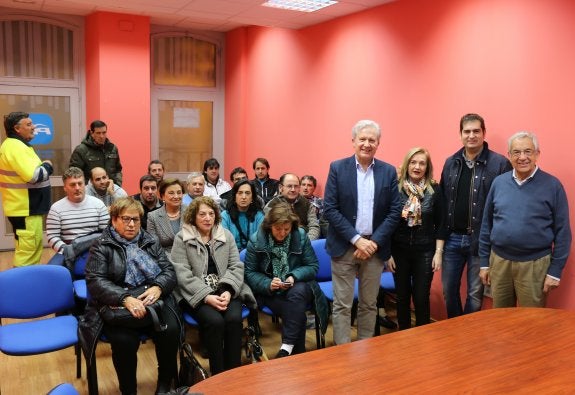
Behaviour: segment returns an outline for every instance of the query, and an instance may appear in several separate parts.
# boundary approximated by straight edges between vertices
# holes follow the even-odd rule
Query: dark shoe
[[[379,325],[384,327],[388,329],[397,329],[397,324],[393,321],[386,315],[387,316],[380,316],[379,319]]]
[[[283,349],[280,349],[276,355],[275,359],[276,358],[281,358],[286,357],[290,355],[287,350]]]
[[[171,386],[169,382],[158,381],[157,388],[156,387],[155,395],[162,395],[170,393],[171,389]]]

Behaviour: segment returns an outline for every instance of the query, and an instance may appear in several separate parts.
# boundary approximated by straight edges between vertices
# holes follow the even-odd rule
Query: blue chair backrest
[[[0,272],[0,317],[22,319],[39,317],[73,308],[74,302],[72,278],[68,269],[62,266],[52,265],[34,265],[25,267],[19,267]]]
[[[320,239],[314,240],[311,243],[317,258],[319,262],[319,268],[318,272],[316,276],[316,281],[320,282],[327,281],[331,281],[332,277],[331,270],[331,257],[327,253],[325,249],[325,239]]]
[[[76,278],[85,278],[85,268],[87,261],[89,253],[89,250],[82,252],[78,257],[77,257],[75,261],[73,273]]]
[[[242,249],[239,253],[239,257],[242,262],[246,261],[245,260],[245,258],[247,250],[246,249]]]

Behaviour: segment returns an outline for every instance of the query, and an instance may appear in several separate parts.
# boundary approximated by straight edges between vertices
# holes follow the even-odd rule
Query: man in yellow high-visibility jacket
[[[4,213],[14,228],[15,246],[14,266],[23,266],[40,263],[42,249],[42,215],[47,214],[51,205],[50,184],[49,176],[53,173],[52,163],[48,160],[42,161],[29,143],[33,139],[35,126],[27,113],[23,112],[13,112],[5,116],[4,123],[7,138],[0,147],[0,190]]]

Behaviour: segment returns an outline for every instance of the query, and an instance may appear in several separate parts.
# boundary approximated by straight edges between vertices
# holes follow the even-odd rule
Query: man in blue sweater
[[[571,234],[567,196],[561,183],[557,178],[539,169],[537,162],[540,153],[537,139],[534,134],[526,132],[518,132],[509,139],[509,154],[514,170],[501,175],[494,180],[486,200],[480,235],[479,255],[481,262],[480,276],[484,285],[491,284],[493,300],[493,307],[514,307],[518,304],[523,307],[544,307],[547,293],[559,285],[561,274],[568,257],[572,238]]]

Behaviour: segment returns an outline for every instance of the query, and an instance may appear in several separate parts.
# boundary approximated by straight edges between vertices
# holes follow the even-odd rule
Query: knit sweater
[[[58,252],[67,244],[69,244],[78,237],[100,231],[106,228],[110,220],[108,209],[101,200],[95,197],[86,195],[81,203],[77,203],[71,202],[66,196],[52,205],[46,219],[46,231],[48,242],[51,248]]]
[[[561,183],[557,178],[539,169],[531,179],[519,186],[513,178],[513,171],[499,176],[494,180],[486,200],[480,236],[479,254],[481,261],[481,267],[488,267],[491,250],[504,259],[515,261],[532,261],[551,254],[551,262],[547,273],[559,279],[570,251],[571,237],[567,196]]]

